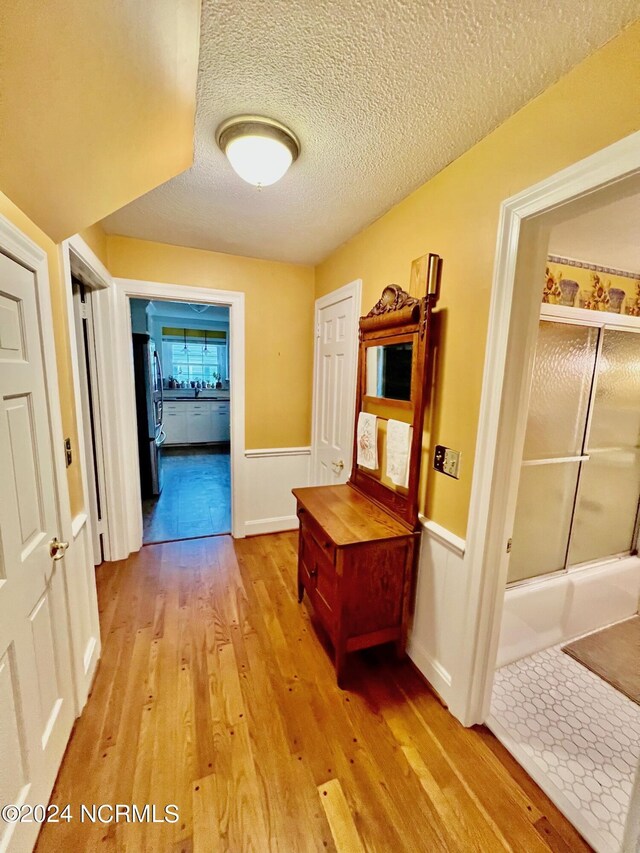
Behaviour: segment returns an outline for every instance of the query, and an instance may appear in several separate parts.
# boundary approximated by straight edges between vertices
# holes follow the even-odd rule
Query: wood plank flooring
[[[164,447],[161,455],[162,477],[162,490],[160,496],[143,500],[143,540],[145,544],[208,536],[231,532],[230,452],[228,444],[220,445],[199,445],[180,447]]]
[[[305,605],[296,604],[296,534],[277,534],[234,542],[227,536],[149,546],[127,561],[103,565],[97,572],[104,652],[89,702],[75,728],[51,802],[71,805],[72,822],[44,825],[36,848],[41,853],[64,851],[165,851],[169,853],[337,851],[341,853],[423,851],[585,851],[589,849],[559,812],[485,728],[463,729],[439,702],[408,662],[399,664],[385,650],[351,655],[344,692],[338,689],[324,638]],[[168,803],[178,805],[177,823],[80,823],[80,804],[155,804],[158,819]]]

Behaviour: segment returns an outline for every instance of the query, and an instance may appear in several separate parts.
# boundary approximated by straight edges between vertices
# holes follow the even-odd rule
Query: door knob
[[[344,466],[344,462],[343,460],[339,460],[338,462],[333,461],[332,464],[332,468],[333,466],[335,473],[339,473],[343,470]]]
[[[49,542],[49,552],[51,557],[55,561],[62,559],[66,550],[68,549],[69,543],[64,541],[60,541],[56,536]]]

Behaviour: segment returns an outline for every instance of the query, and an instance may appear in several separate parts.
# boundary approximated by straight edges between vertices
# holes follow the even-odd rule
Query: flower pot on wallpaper
[[[561,294],[560,305],[574,307],[576,296],[579,289],[579,285],[575,280],[562,279],[559,283]]]
[[[609,288],[609,311],[616,313],[621,313],[622,305],[625,295],[624,290],[617,288]]]

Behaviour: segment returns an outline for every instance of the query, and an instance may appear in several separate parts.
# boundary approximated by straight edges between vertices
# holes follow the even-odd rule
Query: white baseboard
[[[407,654],[412,661],[424,676],[441,698],[446,701],[445,696],[450,692],[452,681],[451,674],[437,661],[429,654],[419,642],[410,636],[407,643]]]
[[[298,521],[295,511],[295,500],[291,492],[292,488],[309,486],[311,450],[309,447],[286,447],[284,448],[252,449],[245,451],[245,478],[246,488],[244,516],[245,520],[244,529],[247,536],[297,529]]]
[[[464,594],[465,584],[464,556],[466,545],[465,541],[438,524],[421,516],[423,530],[418,563],[414,612],[407,645],[408,655],[446,704],[451,705],[455,683],[455,675],[459,654],[459,625],[457,617],[459,603]]]
[[[290,515],[271,518],[259,519],[245,522],[245,530],[246,536],[258,535],[297,529],[299,524],[298,519],[296,515]]]

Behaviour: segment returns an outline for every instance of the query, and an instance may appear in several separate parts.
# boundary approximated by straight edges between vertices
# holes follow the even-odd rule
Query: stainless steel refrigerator
[[[153,339],[147,333],[132,333],[133,353],[140,469],[141,493],[143,498],[158,497],[162,489],[162,446],[166,438],[163,427],[163,381],[161,363]]]

